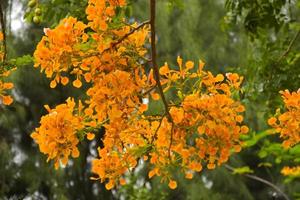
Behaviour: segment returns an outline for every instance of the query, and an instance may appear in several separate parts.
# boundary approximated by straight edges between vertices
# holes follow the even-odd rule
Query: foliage
[[[253,35],[258,34],[260,29],[273,28],[276,32],[279,31],[280,27],[287,23],[290,19],[290,11],[285,11],[286,7],[288,10],[290,5],[288,5],[290,1],[282,0],[254,0],[256,1],[248,0],[226,0],[225,5],[229,11],[226,17],[227,22],[236,23],[238,20],[243,22],[245,28],[248,33]]]

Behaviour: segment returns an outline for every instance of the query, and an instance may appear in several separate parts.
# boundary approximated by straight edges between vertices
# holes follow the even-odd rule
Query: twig
[[[134,33],[136,31],[141,28],[150,23],[149,19],[148,21],[146,21],[140,24],[136,27],[132,29],[129,33],[126,34],[122,37],[116,42],[111,44],[111,48],[114,48],[124,40]]]
[[[7,53],[6,36],[6,30],[4,17],[3,10],[1,3],[0,4],[0,18],[1,28],[3,35],[3,44],[4,50],[3,61],[7,60],[6,59]]]
[[[271,187],[275,190],[282,195],[285,200],[290,200],[288,196],[283,192],[274,184],[264,179],[254,175],[248,174],[240,174],[248,178],[258,181],[267,185]],[[234,168],[227,164],[224,165],[226,169],[230,170],[232,173],[234,170]]]
[[[88,57],[97,56],[103,54],[105,52],[115,48],[126,39],[136,31],[141,28],[150,23],[150,21],[146,21],[140,24],[136,27],[133,29],[128,33],[123,36],[118,40],[116,42],[112,42],[110,46],[110,47],[107,48],[102,51],[101,53],[97,52],[90,54],[89,54],[83,57]]]
[[[156,88],[156,83],[155,85],[146,91],[141,94],[143,96],[147,95],[148,94]]]
[[[298,31],[294,37],[291,41],[288,47],[285,52],[281,55],[277,61],[278,64],[284,57],[286,57],[291,50],[292,46],[295,44],[295,40],[296,41],[300,34],[300,30],[298,30]]]
[[[171,161],[171,150],[173,138],[174,127],[174,123],[172,123],[171,128],[171,135],[170,142],[168,150],[168,155]]]
[[[158,132],[162,124],[163,118],[164,120],[165,115],[164,114],[160,120],[159,124],[153,136],[150,144],[153,144],[154,140],[155,139]]]

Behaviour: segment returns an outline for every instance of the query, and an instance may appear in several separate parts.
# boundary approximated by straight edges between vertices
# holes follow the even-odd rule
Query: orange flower
[[[4,105],[10,105],[13,101],[13,100],[10,96],[6,96],[2,95],[2,101]]]
[[[61,83],[64,85],[67,85],[69,81],[70,80],[66,77],[62,77],[61,79]]]
[[[281,173],[285,176],[300,177],[300,166],[291,167],[285,166],[281,171]]]
[[[107,190],[111,190],[114,186],[115,182],[114,184],[114,181],[110,180],[106,185],[105,183],[105,187]]]
[[[159,69],[159,73],[162,75],[167,75],[170,71],[170,70],[167,64],[166,64]]]
[[[41,67],[42,72],[43,70],[48,78],[55,78],[51,82],[50,87],[53,88],[61,81],[65,85],[69,81],[65,78],[60,79],[60,74],[63,72],[67,72],[72,64],[76,65],[76,63],[72,63],[72,57],[81,54],[77,46],[82,42],[82,39],[85,35],[84,31],[87,26],[73,17],[69,17],[61,21],[59,25],[53,30],[49,29],[45,29],[45,35],[39,43],[35,52],[34,53],[35,63],[34,67]],[[73,71],[74,74],[81,75],[82,71],[76,67]]]
[[[73,80],[73,86],[77,88],[80,88],[82,86],[82,82],[78,79],[77,78],[74,82]]]
[[[76,132],[83,128],[83,125],[79,116],[74,115],[75,104],[73,100],[69,98],[66,104],[57,105],[55,109],[51,109],[47,106],[45,106],[50,114],[42,117],[39,128],[36,128],[35,132],[30,135],[36,142],[39,146],[41,152],[49,156],[48,157],[47,162],[53,158],[56,170],[59,166],[60,162],[64,165],[66,165],[68,161],[68,157],[71,156],[75,158],[79,156],[79,152],[77,146],[79,140],[77,137]]]
[[[170,113],[172,117],[175,124],[177,124],[181,123],[184,118],[184,110],[180,108],[173,107],[170,109]]]
[[[282,97],[285,104],[286,112],[285,112],[281,114],[279,109],[277,115],[268,119],[268,124],[273,127],[276,132],[280,133],[280,137],[284,139],[283,144],[284,148],[289,148],[295,145],[300,142],[300,93],[300,89],[296,92],[289,92],[288,90],[282,91],[280,91]]]
[[[13,83],[9,83],[3,82],[0,79],[0,102],[1,100],[3,104],[6,105],[10,105],[13,101],[12,97],[8,95],[7,96],[7,92],[6,90],[12,89],[14,87]]]
[[[160,95],[157,93],[151,93],[151,96],[153,100],[159,100],[160,99]]]
[[[88,5],[86,9],[87,19],[91,21],[90,22],[89,24],[93,30],[97,30],[98,28],[102,31],[105,31],[107,28],[107,22],[111,20],[111,18],[115,15],[115,11],[116,7],[121,6],[125,6],[127,1],[123,0],[106,0],[100,1],[88,0]]]
[[[268,119],[268,124],[271,126],[275,125],[277,120],[275,117],[272,117]]]
[[[89,140],[93,140],[95,138],[95,134],[91,133],[87,133],[87,139]]]
[[[176,189],[177,187],[177,182],[173,180],[170,180],[168,185],[170,189]]]
[[[187,61],[185,65],[188,70],[192,69],[194,66],[194,62],[190,61],[188,61],[188,63]]]
[[[122,178],[119,180],[120,184],[121,185],[125,185],[126,184],[126,180],[123,178]]]
[[[185,178],[190,179],[194,178],[193,177],[193,173],[189,172],[185,174]]]

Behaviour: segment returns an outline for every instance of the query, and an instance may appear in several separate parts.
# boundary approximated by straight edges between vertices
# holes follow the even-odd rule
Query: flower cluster
[[[148,27],[143,27],[137,28],[137,24],[128,24],[123,23],[115,25],[111,28],[107,28],[108,25],[113,23],[110,18],[114,16],[117,7],[125,5],[125,1],[117,1],[113,0],[101,1],[90,0],[86,11],[89,22],[87,25],[73,17],[69,17],[61,21],[59,25],[52,30],[48,28],[44,29],[45,35],[39,43],[34,53],[35,61],[35,67],[40,67],[41,71],[45,71],[46,76],[51,79],[50,87],[54,89],[59,82],[65,85],[69,82],[68,74],[74,75],[73,87],[81,88],[83,79],[87,82],[93,82],[94,78],[98,79],[97,77],[99,72],[108,72],[117,69],[128,71],[128,65],[133,68],[138,66],[136,60],[140,58],[146,53],[144,46],[145,41],[148,34]],[[91,28],[95,32],[86,33],[86,28]],[[132,29],[140,29],[133,32]]]
[[[286,111],[283,113],[281,113],[280,109],[277,109],[275,116],[268,119],[268,124],[273,127],[276,133],[280,133],[280,137],[284,140],[282,144],[284,148],[288,149],[296,145],[300,142],[300,89],[296,92],[290,92],[289,90],[281,91],[280,92],[283,99]],[[285,176],[297,177],[300,176],[300,166],[292,167],[285,166],[280,172]]]
[[[45,71],[46,76],[53,79],[50,84],[51,88],[55,88],[57,84],[61,82],[65,86],[69,81],[68,77],[61,74],[68,72],[72,65],[71,73],[77,74],[76,80],[78,79],[84,69],[80,68],[80,67],[74,57],[83,55],[79,46],[87,41],[88,35],[83,32],[87,26],[83,23],[78,21],[73,17],[69,17],[61,21],[59,25],[53,30],[48,29],[44,29],[45,35],[39,43],[37,49],[34,53],[35,61],[35,67],[41,67],[41,71]],[[74,86],[78,86],[78,82],[74,81]]]
[[[84,128],[83,118],[80,114],[80,108],[75,115],[75,104],[74,100],[69,98],[65,104],[61,104],[55,107],[54,109],[50,109],[49,106],[45,106],[49,113],[41,118],[40,122],[41,126],[35,130],[35,132],[31,134],[31,136],[39,146],[41,152],[49,156],[47,161],[54,159],[55,168],[57,169],[61,163],[66,166],[70,155],[74,158],[79,157],[79,151],[77,147],[79,140],[77,134],[78,131]]]
[[[90,0],[88,3],[87,10],[86,8],[87,19],[90,20],[89,25],[93,30],[98,31],[106,31],[108,27],[109,23],[115,15],[116,13],[115,11],[116,7],[120,6],[122,7],[126,5],[126,1],[124,0],[105,0],[101,1],[95,0]]]
[[[242,77],[240,77],[236,74],[227,74],[226,82],[223,75],[214,76],[208,71],[203,71],[204,62],[200,61],[197,72],[191,72],[195,64],[191,61],[187,61],[184,66],[180,57],[178,59],[179,70],[170,70],[167,64],[160,68],[160,74],[166,78],[162,81],[165,86],[165,91],[174,87],[178,89],[178,98],[181,99],[180,103],[171,105],[170,113],[174,122],[169,122],[165,117],[162,121],[160,127],[157,131],[157,138],[154,143],[154,147],[155,151],[151,152],[151,157],[150,161],[155,167],[149,173],[149,177],[156,175],[161,175],[166,177],[169,181],[169,185],[172,189],[176,187],[176,182],[169,177],[168,169],[171,164],[175,164],[181,167],[185,173],[187,178],[193,178],[193,172],[198,172],[202,170],[204,164],[210,169],[214,169],[216,165],[219,165],[227,161],[232,150],[238,153],[241,149],[241,143],[239,139],[240,135],[248,133],[248,127],[242,124],[243,118],[241,114],[246,109],[237,101],[231,98],[231,93],[238,89],[242,81]]]
[[[135,110],[143,110],[146,105],[142,104],[138,94],[141,93],[144,87],[147,88],[146,81],[146,77],[140,77],[139,74],[131,74],[125,71],[116,70],[107,74],[103,73],[98,76],[99,80],[96,81],[92,87],[88,89],[87,94],[90,98],[87,102],[90,105],[88,110],[92,116],[94,112],[96,119],[100,122],[108,118],[112,121],[113,120],[119,120],[119,118],[123,118],[127,119],[133,116],[131,115],[137,111]],[[135,82],[131,81],[135,79]]]
[[[105,134],[102,139],[103,147],[98,149],[99,158],[92,160],[93,179],[99,180],[106,183],[106,188],[111,189],[118,184],[125,184],[124,174],[135,168],[140,159],[149,161],[151,168],[148,177],[161,176],[163,181],[168,181],[170,188],[175,189],[177,184],[170,174],[172,166],[178,167],[186,174],[186,178],[191,179],[194,172],[200,172],[203,166],[212,169],[228,160],[230,153],[241,151],[240,135],[248,132],[248,127],[242,124],[244,108],[238,100],[233,99],[233,94],[238,93],[243,78],[234,73],[226,73],[226,78],[221,74],[214,76],[211,72],[203,70],[204,63],[200,62],[196,70],[193,61],[187,61],[184,65],[181,57],[177,59],[179,69],[170,69],[167,64],[160,68],[161,82],[164,92],[159,94],[155,91],[157,84],[153,71],[146,73],[148,60],[146,56],[147,51],[145,45],[148,40],[149,30],[145,23],[139,24],[126,22],[122,17],[123,8],[126,4],[125,0],[89,0],[86,12],[89,23],[85,24],[71,17],[64,19],[54,30],[46,29],[45,34],[34,55],[36,59],[35,67],[40,67],[51,80],[50,86],[54,88],[58,83],[67,84],[70,76],[75,75],[73,85],[78,88],[82,86],[82,80],[88,83],[86,87],[87,100],[76,109],[74,101],[69,99],[66,104],[59,105],[40,120],[41,124],[32,135],[40,147],[41,152],[48,154],[48,159],[54,159],[56,168],[61,164],[66,164],[70,155],[76,158],[79,154],[77,146],[80,140],[86,135],[88,140],[93,140],[94,134],[89,130],[105,127]],[[151,94],[151,100],[157,100],[171,89],[178,92],[174,100],[166,103],[166,114],[161,116],[153,115],[147,113],[148,105],[142,101]]]
[[[110,121],[104,125],[106,132],[105,136],[103,139],[104,148],[98,150],[100,158],[93,161],[92,173],[93,171],[103,183],[107,179],[108,181],[105,188],[110,189],[120,180],[124,180],[120,177],[127,171],[135,167],[137,163],[138,155],[136,152],[147,148],[153,129],[151,129],[150,123],[142,117],[143,112],[147,110],[147,105],[142,103],[140,96],[143,90],[147,89],[147,77],[139,75],[143,72],[136,68],[136,73],[132,74],[125,71],[116,70],[106,74],[99,75],[99,80],[95,82],[94,86],[88,89],[87,93],[90,98],[88,101],[89,106],[86,110],[98,123],[107,119]]]
[[[180,70],[171,70],[164,65],[159,72],[166,78],[162,80],[165,86],[165,92],[175,84],[179,84],[184,83],[179,91],[182,99],[181,103],[177,105],[172,105],[169,111],[173,120],[171,123],[165,115],[159,118],[152,116],[142,115],[138,112],[142,107],[138,108],[133,106],[139,102],[132,104],[127,104],[128,96],[132,95],[135,88],[133,84],[128,82],[128,86],[124,86],[123,82],[128,80],[126,77],[119,81],[120,86],[115,87],[121,89],[121,94],[106,95],[106,91],[112,94],[114,89],[108,90],[105,88],[100,89],[104,92],[102,99],[98,98],[99,108],[95,113],[106,110],[106,105],[110,106],[112,99],[115,103],[117,99],[122,99],[122,104],[114,103],[114,106],[123,105],[122,109],[114,111],[114,117],[109,117],[113,121],[103,126],[106,128],[106,134],[103,140],[104,148],[98,150],[101,158],[94,160],[92,172],[99,176],[94,179],[108,180],[106,187],[110,189],[121,180],[123,181],[122,175],[127,171],[133,169],[136,165],[138,159],[148,160],[152,166],[152,170],[149,173],[149,177],[157,176],[161,176],[163,181],[168,181],[170,188],[175,189],[177,185],[176,181],[171,177],[170,166],[177,166],[186,174],[186,178],[191,179],[194,173],[202,170],[204,164],[210,169],[227,161],[232,151],[239,152],[241,149],[240,135],[248,133],[248,127],[242,124],[243,118],[241,114],[245,108],[237,101],[231,98],[231,94],[239,88],[242,78],[235,74],[227,74],[226,79],[221,75],[214,76],[209,72],[202,70],[204,63],[200,62],[198,72],[194,73],[190,72],[194,67],[194,62],[188,61],[186,65],[191,67]],[[191,79],[200,80],[191,91],[186,91],[185,85],[187,81],[191,81]],[[111,87],[117,80],[110,79]],[[151,82],[151,73],[148,77],[148,81]],[[180,66],[182,59],[178,58]],[[105,98],[107,103],[103,102]],[[128,109],[132,106],[132,110]]]
[[[128,147],[132,145],[133,141],[140,141],[141,136],[129,137],[126,133],[133,131],[144,123],[140,115],[147,110],[147,105],[142,104],[143,92],[154,86],[147,83],[147,76],[139,61],[146,53],[144,44],[148,35],[148,28],[144,25],[139,27],[136,23],[132,24],[124,23],[114,25],[111,19],[115,14],[117,8],[125,6],[125,1],[120,0],[98,1],[90,0],[86,10],[89,23],[86,25],[72,17],[62,20],[58,26],[52,30],[45,28],[45,34],[34,53],[35,59],[35,67],[40,67],[41,71],[45,71],[46,76],[51,79],[50,87],[54,88],[59,83],[66,85],[69,81],[68,75],[75,75],[74,86],[78,88],[82,86],[82,79],[91,84],[87,91],[88,100],[81,107],[82,113],[81,118],[71,109],[69,113],[70,120],[64,121],[68,124],[60,126],[50,122],[53,117],[66,117],[68,104],[60,104],[46,116],[42,118],[40,127],[31,135],[39,145],[42,152],[48,155],[48,159],[54,159],[56,168],[61,160],[64,165],[68,161],[69,152],[76,151],[79,140],[78,133],[85,135],[92,141],[94,134],[90,133],[86,127],[96,128],[103,125],[106,129],[107,135],[103,140],[105,148],[98,151],[107,153],[107,157],[102,153],[100,160],[96,160],[92,163],[101,163],[93,166],[107,166],[107,162],[117,159],[120,153],[115,153],[115,149],[121,150],[120,141],[128,143]],[[127,152],[120,158],[120,167],[126,162],[132,159],[132,163],[136,162],[136,157],[130,159],[131,154]],[[65,135],[65,139],[58,145],[49,149],[49,143],[55,138]],[[97,171],[102,167],[93,167],[93,171],[104,181],[113,176],[104,174]],[[86,28],[91,28],[94,32],[85,33]],[[71,128],[68,133],[63,128],[67,126]],[[56,127],[54,132],[49,126]],[[121,138],[120,131],[124,132]],[[52,153],[51,149],[55,149]]]
[[[3,82],[1,79],[0,81],[0,98],[1,102],[5,105],[10,105],[13,101],[12,97],[9,94],[8,96],[6,90],[12,89],[14,85],[12,84],[14,83],[7,82]]]
[[[300,177],[300,166],[292,167],[286,167],[288,166],[284,167],[281,171],[281,173],[285,176]]]
[[[268,124],[274,128],[276,132],[280,133],[280,137],[284,139],[283,146],[283,147],[288,148],[289,148],[295,145],[300,142],[300,89],[296,92],[289,92],[288,90],[282,91],[280,92],[282,96],[285,105],[286,111],[287,112],[282,113],[278,109],[276,115],[268,120]]]

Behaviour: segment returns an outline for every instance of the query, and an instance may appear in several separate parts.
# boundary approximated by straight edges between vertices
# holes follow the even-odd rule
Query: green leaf
[[[251,137],[250,135],[250,138],[241,138],[246,140],[244,140],[245,144],[244,142],[244,147],[249,147],[253,146],[259,141],[269,135],[270,135],[268,130],[265,131],[264,131],[257,133],[253,133]]]
[[[245,167],[235,168],[234,167],[233,174],[244,174],[251,173],[255,172],[248,167],[250,166],[243,166]]]
[[[277,163],[278,164],[282,162],[282,159],[278,157],[278,158],[275,159],[275,163]]]
[[[272,163],[266,162],[261,162],[263,163],[259,163],[258,166],[259,167],[272,167],[273,166]]]
[[[300,155],[300,145],[297,145],[293,147],[294,148],[289,149],[289,152],[293,155]]]
[[[264,158],[268,155],[267,151],[263,150],[261,150],[258,154],[258,155],[260,158]]]
[[[24,55],[24,56],[16,58],[17,59],[11,59],[10,62],[12,65],[16,65],[17,67],[20,66],[24,66],[29,65],[33,63],[33,57],[29,55]]]

